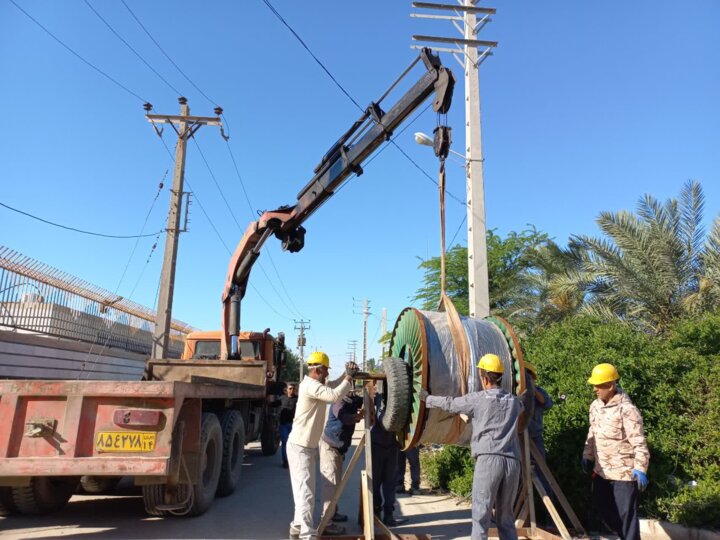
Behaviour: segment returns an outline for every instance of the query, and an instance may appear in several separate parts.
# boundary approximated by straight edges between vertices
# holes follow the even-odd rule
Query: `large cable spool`
[[[451,415],[438,409],[427,409],[418,398],[419,388],[425,388],[435,395],[458,397],[464,394],[483,390],[476,366],[480,358],[486,353],[494,353],[502,359],[506,371],[501,384],[506,391],[518,393],[525,389],[525,369],[520,345],[511,326],[501,318],[492,316],[485,319],[460,318],[470,352],[470,361],[465,365],[461,365],[451,336],[450,325],[446,313],[440,312],[421,311],[414,308],[407,308],[402,311],[395,324],[390,343],[390,358],[388,362],[397,365],[401,361],[405,363],[410,384],[409,409],[404,427],[397,434],[403,449],[407,449],[422,444],[442,443],[468,446],[471,438],[471,425],[456,415]]]

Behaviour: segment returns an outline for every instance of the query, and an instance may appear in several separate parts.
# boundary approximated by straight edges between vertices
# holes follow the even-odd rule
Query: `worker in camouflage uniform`
[[[513,509],[520,477],[520,449],[517,431],[519,418],[524,409],[523,403],[516,396],[503,390],[501,386],[504,369],[503,361],[496,354],[486,354],[479,360],[478,367],[484,391],[470,393],[456,398],[430,395],[422,388],[418,395],[428,408],[439,408],[447,412],[467,415],[472,418],[471,452],[475,462],[472,490],[472,540],[487,540],[494,506],[499,539],[504,540],[518,540],[514,520]]]
[[[591,403],[589,415],[590,425],[581,463],[583,470],[593,478],[593,500],[604,522],[619,535],[621,540],[640,540],[639,522],[637,512],[639,491],[644,491],[648,484],[647,472],[650,457],[643,430],[643,419],[638,409],[618,386],[619,374],[612,364],[605,363],[595,366],[588,383],[594,386],[597,399]]]

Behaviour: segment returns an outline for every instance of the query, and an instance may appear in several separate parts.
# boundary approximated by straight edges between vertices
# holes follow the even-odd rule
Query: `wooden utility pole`
[[[364,302],[363,317],[363,348],[362,365],[362,369],[364,372],[367,371],[367,329],[368,317],[370,313],[369,308],[369,300],[365,298]]]
[[[158,359],[167,358],[172,317],[172,308],[176,267],[180,228],[187,140],[203,125],[223,126],[219,117],[223,111],[218,107],[214,110],[218,117],[197,117],[189,116],[190,110],[186,98],[180,97],[181,112],[179,116],[175,115],[146,114],[147,118],[154,126],[158,134],[162,135],[162,130],[157,128],[156,124],[170,124],[179,136],[176,148],[175,163],[169,213],[167,218],[166,239],[153,340],[152,357]],[[145,109],[149,112],[152,108],[151,104],[146,104]]]
[[[483,166],[480,107],[479,68],[483,60],[492,54],[492,49],[498,45],[496,41],[477,40],[478,32],[491,21],[490,16],[496,13],[496,9],[476,6],[478,0],[463,0],[460,5],[413,1],[413,8],[439,11],[444,14],[411,13],[416,18],[450,21],[463,38],[436,36],[414,35],[413,40],[453,45],[455,47],[440,47],[432,45],[433,50],[451,53],[462,67],[464,72],[466,121],[465,126],[466,144],[465,149],[466,171],[469,306],[470,317],[483,318],[489,315],[489,289],[487,259]],[[417,44],[415,48],[423,47]]]

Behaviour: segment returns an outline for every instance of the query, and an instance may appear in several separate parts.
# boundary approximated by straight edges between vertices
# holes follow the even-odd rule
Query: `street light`
[[[414,135],[414,139],[417,144],[427,146],[434,147],[434,142],[432,138],[426,134],[421,132],[416,132]],[[450,149],[449,152],[457,156],[466,161],[466,156],[454,150]]]

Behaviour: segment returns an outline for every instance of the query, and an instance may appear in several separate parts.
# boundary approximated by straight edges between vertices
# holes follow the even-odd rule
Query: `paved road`
[[[217,499],[205,515],[194,518],[162,518],[148,517],[144,512],[141,492],[128,481],[123,482],[114,496],[97,496],[75,495],[62,511],[48,516],[0,518],[0,536],[3,540],[36,538],[55,539],[81,538],[89,540],[100,539],[182,539],[197,538],[216,539],[229,538],[253,540],[273,540],[286,539],[293,506],[288,470],[280,468],[280,456],[262,457],[258,444],[254,443],[247,448],[241,488],[229,497]],[[409,497],[404,495],[399,497],[400,513],[412,517],[406,525],[397,529],[399,533],[423,532],[432,534],[434,539],[455,539],[470,538],[470,513],[467,507],[455,505],[455,501],[446,496],[421,496]],[[359,492],[359,466],[353,478],[340,501],[342,512],[351,515],[347,533],[361,533],[354,522],[357,515]]]

